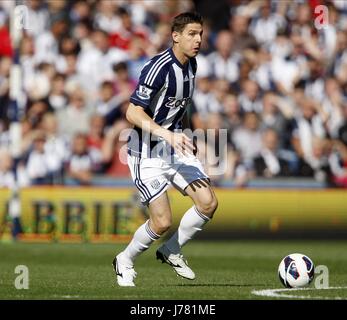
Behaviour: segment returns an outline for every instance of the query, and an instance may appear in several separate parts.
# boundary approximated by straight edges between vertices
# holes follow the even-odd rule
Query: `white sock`
[[[134,265],[133,264],[137,256],[139,256],[143,251],[147,250],[152,243],[161,237],[155,233],[149,226],[149,219],[144,224],[139,227],[134,234],[133,238],[129,244],[126,248],[122,253],[122,258],[124,258],[125,262],[130,265]]]
[[[175,233],[165,244],[168,249],[174,254],[178,254],[183,246],[190,240],[192,239],[197,232],[201,231],[203,226],[210,220],[210,218],[199,212],[195,206],[193,206],[186,212],[182,218],[178,229]]]

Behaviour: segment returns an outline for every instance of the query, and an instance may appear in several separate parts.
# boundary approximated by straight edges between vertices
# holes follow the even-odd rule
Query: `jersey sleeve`
[[[156,60],[151,60],[145,64],[141,72],[138,84],[136,88],[132,94],[130,98],[130,102],[136,105],[143,107],[144,109],[148,108],[150,104],[153,99],[163,86],[165,82],[165,71],[157,67]]]

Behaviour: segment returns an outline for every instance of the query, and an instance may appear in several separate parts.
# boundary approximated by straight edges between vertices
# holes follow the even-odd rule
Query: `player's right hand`
[[[178,154],[183,155],[193,155],[194,153],[194,147],[192,141],[187,135],[183,133],[172,132],[166,140],[175,150]]]

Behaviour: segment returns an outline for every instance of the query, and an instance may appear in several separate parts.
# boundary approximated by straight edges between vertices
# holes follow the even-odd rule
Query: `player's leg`
[[[117,275],[117,281],[120,286],[134,286],[134,279],[136,275],[134,268],[134,260],[143,252],[169,228],[171,224],[171,212],[166,191],[168,184],[167,180],[161,171],[165,168],[159,159],[140,159],[132,156],[128,156],[128,163],[132,177],[141,197],[141,201],[149,208],[150,219],[148,220],[136,230],[132,239],[126,248],[114,258],[113,264]]]
[[[194,205],[186,211],[181,220],[178,229],[168,241],[159,248],[157,252],[172,256],[170,255],[180,256],[182,261],[186,264],[186,268],[189,268],[181,253],[181,248],[199,232],[203,229],[204,225],[211,219],[218,205],[216,197],[210,185],[209,180],[200,162],[195,158],[188,158],[177,168],[177,172],[173,175],[172,182],[177,189],[181,191],[184,195],[188,195],[192,198]],[[195,274],[191,270],[191,275]],[[188,279],[194,279],[193,275],[192,277]]]
[[[172,218],[170,206],[167,194],[167,191],[158,198],[152,202],[148,205],[149,211],[150,219],[138,228],[134,234],[133,238],[129,244],[121,254],[121,255],[125,262],[129,265],[133,265],[137,257],[143,252],[148,249],[150,245],[169,229],[171,225]]]
[[[189,209],[182,218],[178,229],[170,239],[158,249],[156,254],[158,258],[172,266],[178,275],[184,278],[192,280],[195,279],[195,275],[181,253],[181,248],[190,240],[194,237],[197,232],[201,231],[203,227],[212,217],[217,207],[217,201],[213,191],[210,187],[208,180],[199,180],[192,183],[186,188],[186,193],[194,200],[194,206]]]
[[[133,281],[136,275],[132,270],[134,270],[133,266],[136,259],[139,255],[149,248],[154,241],[159,239],[161,235],[167,231],[171,227],[172,216],[168,197],[166,192],[165,192],[154,200],[150,202],[148,206],[149,208],[150,219],[148,220],[137,229],[132,239],[124,251],[123,251],[117,255],[114,261],[115,269],[117,273],[117,280],[119,285],[124,286],[132,286],[134,285]],[[124,278],[124,275],[129,273],[129,275]]]
[[[207,179],[202,180],[198,180],[191,183],[184,191],[190,196],[194,203],[194,205],[186,211],[182,218],[178,229],[170,239],[165,244],[172,253],[179,253],[184,245],[203,229],[204,225],[209,222],[217,208],[218,204],[217,199]]]

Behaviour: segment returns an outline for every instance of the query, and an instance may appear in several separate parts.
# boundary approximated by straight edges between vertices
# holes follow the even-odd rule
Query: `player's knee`
[[[215,196],[211,196],[206,198],[198,204],[197,205],[197,209],[203,214],[209,217],[210,218],[212,218],[218,206],[218,202]]]
[[[153,226],[155,230],[152,230],[155,232],[160,235],[161,235],[167,231],[171,226],[172,225],[172,221],[171,218],[161,218],[153,221]]]

